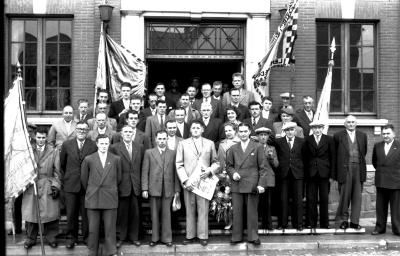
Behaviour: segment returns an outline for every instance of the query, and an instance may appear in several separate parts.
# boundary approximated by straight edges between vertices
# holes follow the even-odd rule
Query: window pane
[[[36,42],[37,40],[37,21],[33,20],[27,20],[29,21],[25,21],[25,41],[32,41]]]
[[[374,68],[374,48],[372,47],[364,47],[362,48],[363,58],[363,63],[362,67],[365,68]]]
[[[71,60],[71,44],[69,43],[61,43],[59,44],[60,48],[60,54],[59,58],[60,58],[59,64],[70,64]]]
[[[57,110],[57,90],[50,90],[46,89],[45,96],[45,109],[48,110]]]
[[[334,53],[334,63],[335,67],[340,67],[341,65],[342,58],[341,57],[341,46],[336,46],[336,51]],[[331,57],[329,54],[329,58]]]
[[[324,83],[327,71],[327,68],[318,68],[317,71],[317,89],[322,90]]]
[[[58,44],[54,43],[47,43],[46,46],[46,64],[57,64],[58,62],[58,58],[57,60],[58,55],[57,52],[57,48]]]
[[[341,112],[342,110],[342,95],[341,91],[331,91],[330,104],[330,112]]]
[[[341,24],[339,23],[332,23],[330,27],[330,42],[327,43],[330,45],[333,39],[333,37],[335,37],[336,45],[340,45],[341,43]]]
[[[363,70],[363,88],[366,89],[370,89],[370,90],[374,89],[374,74],[373,70]]]
[[[71,103],[70,94],[70,90],[68,89],[62,89],[64,90],[59,90],[59,97],[60,101],[59,103],[58,110],[61,110],[64,106],[72,104]]]
[[[362,40],[363,46],[373,46],[374,44],[374,26],[372,25],[362,25]]]
[[[358,69],[350,69],[350,88],[353,89],[360,89],[361,87],[361,77],[360,70]]]
[[[35,66],[25,66],[25,76],[23,77],[24,81],[25,87],[36,87],[37,83],[37,67]]]
[[[363,92],[363,111],[366,112],[373,112],[374,110],[374,92],[372,91],[365,91],[367,92]]]
[[[46,21],[46,40],[47,42],[52,41],[58,41],[58,21]]]
[[[341,74],[341,69],[337,68],[335,68],[333,69],[332,78],[332,89],[341,89],[342,87],[342,83],[341,79],[342,81]]]
[[[361,24],[351,24],[350,27],[350,43],[351,45],[355,45],[357,46],[361,45]]]
[[[11,30],[11,38],[12,42],[23,42],[24,40],[24,21],[20,20],[14,20],[12,21]]]
[[[60,67],[59,70],[60,74],[59,75],[60,80],[59,81],[59,86],[62,87],[69,87],[70,85],[70,67]]]
[[[25,89],[25,95],[26,109],[29,110],[35,110],[36,108],[36,89]]]
[[[11,48],[11,64],[14,65],[19,61],[21,65],[24,64],[23,53],[23,44],[21,43],[12,43]]]
[[[350,67],[357,67],[361,68],[361,58],[360,60],[361,52],[361,48],[355,47],[350,47]]]
[[[326,46],[317,46],[317,57],[318,55],[317,62],[317,66],[320,67],[326,67],[328,66],[329,58],[329,48]]]
[[[317,44],[329,44],[328,39],[328,31],[329,33],[328,27],[328,23],[317,23],[316,32]]]
[[[60,21],[60,41],[67,42],[71,42],[71,33],[72,35],[71,28],[71,21]]]
[[[25,64],[36,64],[37,62],[37,43],[26,43],[25,45],[26,53],[25,60]]]
[[[350,94],[350,111],[353,112],[361,112],[361,92],[357,91],[351,91]]]
[[[46,87],[57,87],[57,67],[46,67],[46,83],[45,81]]]

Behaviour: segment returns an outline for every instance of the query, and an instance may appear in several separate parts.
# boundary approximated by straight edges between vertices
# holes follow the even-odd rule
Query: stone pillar
[[[121,43],[124,47],[128,49],[134,54],[138,57],[144,60],[145,50],[145,31],[144,18],[141,11],[127,11],[123,10],[121,14]]]

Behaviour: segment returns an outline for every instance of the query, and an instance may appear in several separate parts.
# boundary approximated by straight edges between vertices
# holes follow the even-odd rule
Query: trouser
[[[21,194],[15,199],[14,204],[13,217],[13,221],[16,234],[17,233],[21,233],[22,231],[22,214],[21,210],[23,194]]]
[[[360,216],[362,196],[361,195],[363,187],[360,178],[359,163],[349,163],[349,169],[346,176],[346,181],[343,183],[339,183],[338,187],[340,196],[339,203],[336,214],[336,222],[339,223],[344,221],[348,221],[349,217],[349,207],[351,203],[351,208],[350,221],[355,224],[359,224],[359,218]]]
[[[264,193],[260,194],[259,197],[259,215],[261,215],[262,223],[262,227],[268,229],[272,229],[272,225],[271,208],[271,200],[272,188],[266,188]]]
[[[172,242],[171,216],[171,206],[173,197],[150,197],[150,204],[152,224],[152,242],[156,242],[160,240],[160,223],[161,225],[161,241],[165,243]]]
[[[58,233],[59,229],[59,220],[55,220],[50,222],[44,223],[42,223],[43,228],[42,229],[43,235],[49,243],[54,242],[56,241],[56,237]],[[26,221],[25,224],[26,234],[27,240],[28,240],[36,242],[37,237],[39,232],[39,227],[38,223],[35,223]]]
[[[128,239],[132,241],[139,241],[140,219],[140,215],[139,200],[137,196],[132,191],[130,196],[124,197],[119,197],[118,205],[117,224],[117,239],[123,241]]]
[[[295,179],[290,170],[289,173],[286,177],[281,180],[281,192],[282,214],[282,227],[287,229],[288,225],[289,205],[289,198],[292,197],[292,202],[291,221],[293,228],[299,228],[303,226],[303,204],[302,200],[303,196],[303,179]]]
[[[85,193],[83,189],[81,191],[76,193],[70,192],[65,192],[65,201],[67,217],[67,239],[71,240],[76,243],[78,239],[79,221],[79,213],[82,217],[81,226],[82,230],[81,231],[83,238],[87,240],[88,234],[88,222],[87,211],[84,206],[85,200]]]
[[[184,195],[186,211],[186,238],[189,239],[195,238],[196,236],[200,239],[208,239],[208,220],[209,200],[201,197],[185,189],[184,191]]]
[[[386,228],[388,212],[388,207],[390,204],[391,218],[392,232],[397,235],[400,235],[400,189],[389,189],[377,187],[376,210],[376,224],[375,229],[379,232],[385,232]]]
[[[88,242],[89,256],[98,256],[100,222],[103,221],[105,234],[104,251],[104,255],[111,255],[117,253],[116,242],[116,229],[117,209],[87,209],[88,218],[89,222],[89,231]]]
[[[307,181],[307,217],[308,221],[307,222],[312,228],[316,228],[318,220],[318,197],[319,199],[320,226],[320,227],[325,228],[329,225],[328,204],[329,182],[329,178],[321,178],[318,173],[313,177],[309,178]]]
[[[258,239],[258,203],[259,199],[258,194],[250,193],[232,193],[233,222],[232,233],[232,241],[241,241],[243,238],[243,219],[244,209],[246,206],[247,218],[247,238],[249,242],[254,241]]]

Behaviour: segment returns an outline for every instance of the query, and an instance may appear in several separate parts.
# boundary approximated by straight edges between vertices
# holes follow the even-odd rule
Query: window
[[[376,108],[376,27],[374,23],[354,23],[332,22],[317,22],[317,71],[317,96],[321,92],[327,72],[329,57],[329,47],[334,36],[336,43],[336,49],[334,57],[334,66],[333,71],[330,112],[333,114],[376,114]]]
[[[18,60],[21,65],[26,105],[27,111],[59,111],[66,105],[70,104],[71,86],[70,87],[71,65],[72,19],[32,19],[28,18],[24,19],[11,18],[10,23],[10,50],[9,54],[10,78],[16,73],[16,64]]]

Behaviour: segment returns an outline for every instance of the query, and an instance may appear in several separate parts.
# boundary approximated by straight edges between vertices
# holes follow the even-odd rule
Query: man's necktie
[[[316,136],[316,144],[319,145],[320,140],[320,136]]]
[[[81,151],[83,147],[83,142],[80,141],[78,145],[79,150]]]
[[[292,143],[291,145],[292,139],[293,138],[288,138],[288,143],[289,149],[292,149]]]
[[[130,143],[128,144],[127,145],[128,152],[129,154],[130,160],[132,160],[132,148]]]
[[[161,122],[160,123],[161,129],[164,129],[164,120],[163,115],[160,115]]]
[[[253,120],[252,124],[253,128],[256,126],[256,119],[254,117]]]

